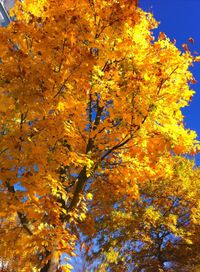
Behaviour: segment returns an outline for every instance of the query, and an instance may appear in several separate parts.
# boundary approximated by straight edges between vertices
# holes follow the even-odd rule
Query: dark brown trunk
[[[44,267],[39,271],[42,272],[48,272],[49,271],[50,263],[50,259],[45,265],[46,266],[42,266]]]

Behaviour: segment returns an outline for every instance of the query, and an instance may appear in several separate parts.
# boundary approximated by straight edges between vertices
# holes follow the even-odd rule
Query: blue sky
[[[194,45],[190,45],[191,52],[197,51],[200,55],[200,0],[139,0],[140,5],[144,10],[152,12],[157,21],[161,22],[160,23],[158,30],[159,31],[165,32],[168,37],[172,39],[175,38],[177,42],[176,45],[181,49],[183,44],[188,42],[188,38],[192,37],[195,41]],[[186,126],[191,129],[195,130],[198,134],[200,140],[200,63],[196,63],[192,70],[195,78],[198,82],[194,85],[192,85],[192,89],[196,90],[196,93],[189,107],[184,108],[183,112],[185,117]]]

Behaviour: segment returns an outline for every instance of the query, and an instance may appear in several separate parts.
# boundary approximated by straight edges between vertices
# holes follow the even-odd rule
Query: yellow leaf
[[[88,200],[92,200],[93,199],[93,195],[90,193],[89,192],[86,196],[87,201]]]

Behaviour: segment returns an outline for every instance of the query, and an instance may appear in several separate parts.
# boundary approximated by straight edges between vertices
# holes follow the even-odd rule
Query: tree
[[[200,265],[199,252],[200,254],[199,239],[199,208],[200,202],[199,191],[199,168],[194,168],[194,162],[181,157],[174,157],[174,170],[172,176],[166,179],[157,178],[145,181],[139,184],[140,197],[137,201],[133,201],[128,207],[123,201],[117,203],[110,214],[104,215],[104,211],[100,217],[92,215],[96,219],[93,234],[88,236],[94,239],[96,246],[90,248],[90,252],[88,255],[88,262],[99,267],[99,271],[142,271],[146,272],[161,271],[194,271]],[[82,231],[87,234],[88,227],[87,222],[83,222]],[[91,239],[86,240],[86,245],[92,243]]]
[[[173,155],[195,152],[197,148],[196,133],[185,128],[181,108],[188,104],[194,92],[190,88],[188,83],[194,80],[189,68],[194,60],[189,51],[181,53],[170,40],[161,32],[158,41],[154,41],[151,31],[157,24],[151,15],[136,7],[136,1],[114,0],[105,1],[95,0],[55,0],[40,0],[30,1],[17,1],[12,13],[15,19],[8,27],[0,29],[0,50],[1,54],[0,75],[0,139],[0,164],[1,174],[0,179],[1,235],[3,239],[0,243],[0,254],[5,261],[14,262],[15,269],[21,271],[55,271],[59,269],[63,252],[73,257],[74,246],[79,236],[79,227],[82,221],[92,222],[92,218],[87,212],[88,203],[97,207],[96,211],[107,213],[112,210],[114,204],[121,201],[128,206],[138,197],[138,185],[145,180],[158,178],[165,179],[173,172]],[[63,271],[70,271],[70,265],[61,267]],[[92,201],[92,193],[99,196]]]

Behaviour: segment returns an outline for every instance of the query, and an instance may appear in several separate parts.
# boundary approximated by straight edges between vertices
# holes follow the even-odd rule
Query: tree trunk
[[[48,267],[48,272],[56,272],[58,268],[60,262],[58,257],[56,255],[56,250],[52,255],[50,262],[49,269]]]
[[[42,267],[44,268],[41,268],[40,272],[48,272],[49,270],[50,264],[50,260]]]
[[[56,250],[54,250],[53,252],[52,250],[52,255],[50,260],[41,268],[40,272],[56,272],[58,269],[59,265],[60,261],[59,263],[59,258],[57,258],[56,254]],[[51,254],[49,252],[47,256]]]

